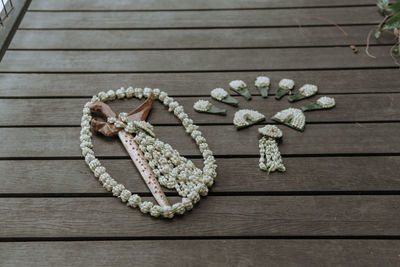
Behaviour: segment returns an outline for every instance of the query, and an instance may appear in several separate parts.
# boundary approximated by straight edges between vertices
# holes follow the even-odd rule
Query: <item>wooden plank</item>
[[[94,49],[167,49],[200,48],[230,48],[253,47],[285,47],[310,46],[365,45],[367,36],[372,26],[344,26],[343,29],[349,34],[346,38],[339,29],[332,27],[275,28],[231,29],[206,29],[184,30],[94,30],[90,31],[82,30],[18,30],[8,49],[83,49],[87,50]],[[394,36],[388,33],[382,36],[380,40],[371,39],[371,44],[391,44]]]
[[[48,238],[55,237],[59,238],[74,237],[134,237],[138,238],[159,237],[209,237],[244,236],[249,237],[272,236],[378,236],[400,235],[400,227],[394,222],[399,220],[400,216],[397,211],[400,205],[400,196],[210,196],[201,201],[191,213],[178,217],[173,220],[154,219],[128,207],[117,199],[112,197],[80,198],[0,198],[0,211],[2,215],[0,238]]]
[[[292,240],[288,239],[276,240],[249,240],[159,240],[137,241],[47,242],[20,242],[16,243],[8,242],[0,244],[1,257],[0,262],[1,266],[88,266],[92,265],[101,266],[127,266],[133,263],[142,266],[163,266],[166,262],[173,266],[224,266],[228,265],[235,266],[264,266],[267,261],[269,265],[278,266],[295,266],[299,265],[317,266],[322,263],[326,266],[394,266],[399,264],[398,250],[399,240]]]
[[[89,99],[0,99],[0,126],[80,126],[78,119],[81,115],[82,109],[84,105]],[[358,95],[355,94],[351,95],[334,95],[337,104],[335,108],[329,111],[313,112],[306,113],[308,122],[357,122],[380,121],[394,121],[399,119],[400,115],[400,107],[394,103],[400,103],[400,94],[372,94]],[[229,116],[212,116],[193,111],[193,104],[199,98],[187,97],[174,97],[184,107],[186,111],[195,123],[220,124],[232,124],[233,115],[239,109],[231,106],[222,104],[216,101],[211,101],[216,105],[227,109]],[[244,101],[244,98],[236,97],[240,102],[240,108],[249,108],[257,110],[269,117],[277,112],[290,106],[295,107],[300,107],[311,101],[315,101],[321,95],[318,95],[308,101],[301,101],[294,104],[290,104],[284,99],[281,101],[276,101],[272,96],[267,99],[255,96],[251,102]],[[161,124],[177,124],[181,122],[169,112],[165,106],[157,102],[153,107],[152,111],[148,120],[154,125]],[[109,102],[114,111],[118,113],[131,111],[143,101],[135,99]],[[268,118],[267,122],[271,123],[273,121]],[[211,99],[208,96],[201,99]]]
[[[7,51],[0,65],[0,72],[147,72],[212,71],[225,71],[256,70],[262,71],[271,70],[293,70],[337,68],[357,68],[390,67],[394,66],[393,60],[388,52],[388,46],[374,47],[371,52],[378,58],[374,59],[361,53],[356,55],[348,47],[321,48],[260,49],[190,50],[167,51],[163,50],[141,51],[19,51]]]
[[[209,95],[211,89],[218,87],[227,87],[230,80],[243,79],[249,86],[253,84],[256,77],[263,74],[269,76],[274,87],[281,78],[290,78],[295,80],[297,84],[312,83],[319,85],[319,94],[336,93],[377,93],[400,92],[397,79],[387,79],[398,75],[398,69],[375,69],[373,70],[334,70],[300,71],[254,72],[238,72],[182,73],[144,73],[134,74],[130,73],[122,74],[16,74],[12,73],[0,74],[0,97],[43,97],[52,96],[56,97],[73,96],[84,96],[88,97],[102,90],[114,89],[125,86],[160,88],[173,96],[180,95],[200,96]]]
[[[308,124],[304,133],[299,132],[282,126],[284,133],[283,142],[280,146],[280,150],[284,155],[355,154],[363,154],[400,153],[400,144],[396,138],[400,133],[400,124],[394,123],[338,124]],[[75,157],[80,156],[79,139],[79,127],[69,127],[33,128],[25,127],[23,128],[0,128],[0,145],[2,149],[0,153],[0,158],[27,157]],[[255,156],[259,154],[258,147],[257,126],[238,131],[232,125],[223,125],[221,126],[204,126],[200,127],[214,153],[219,156],[228,155],[250,155]],[[199,155],[198,149],[192,140],[185,132],[182,126],[160,126],[155,128],[157,137],[174,147],[183,155]],[[119,157],[127,155],[120,143],[117,139],[94,136],[93,140],[96,154],[100,156]]]
[[[363,7],[292,9],[262,10],[238,10],[216,11],[176,11],[154,12],[27,12],[20,26],[21,29],[63,29],[67,28],[74,29],[126,29],[159,28],[205,28],[209,27],[213,28],[218,27],[267,27],[298,26],[299,23],[304,26],[313,25],[330,25],[326,20],[333,21],[338,24],[351,25],[358,24],[378,24],[382,19],[375,6],[369,7]],[[323,19],[315,19],[315,17],[322,17]]]
[[[29,10],[106,10],[104,11],[113,10],[175,10],[196,9],[200,10],[207,9],[226,9],[249,8],[283,8],[306,7],[342,6],[365,5],[373,5],[376,3],[371,0],[352,0],[351,2],[344,0],[328,1],[330,0],[294,0],[288,1],[270,0],[266,1],[252,0],[232,0],[228,1],[220,0],[204,0],[200,2],[195,0],[180,0],[176,1],[166,0],[163,1],[157,0],[136,1],[132,0],[123,0],[111,2],[106,0],[93,0],[89,1],[71,0],[66,1],[50,0],[34,0],[30,6]]]
[[[390,191],[397,190],[400,186],[400,181],[397,167],[400,163],[400,157],[328,157],[320,158],[316,157],[284,158],[284,162],[287,170],[284,174],[274,173],[268,175],[258,169],[258,158],[217,158],[218,174],[215,184],[212,188],[211,194],[220,192],[227,193],[246,193],[283,192],[330,192],[335,191],[350,192],[373,191]],[[68,194],[80,194],[84,195],[95,194],[112,195],[105,191],[89,169],[83,160],[1,160],[0,165],[1,173],[0,178],[1,185],[0,190],[0,195],[36,194],[34,195],[53,194],[63,195]],[[129,159],[119,160],[102,160],[103,164],[114,178],[135,193],[150,193]],[[194,163],[201,168],[203,162],[199,159],[193,159]],[[172,192],[166,188],[165,192]]]

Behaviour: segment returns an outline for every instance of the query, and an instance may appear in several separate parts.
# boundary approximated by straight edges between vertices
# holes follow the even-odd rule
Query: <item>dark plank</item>
[[[0,97],[19,96],[23,97],[68,96],[84,96],[88,97],[102,90],[114,89],[125,86],[161,88],[171,95],[189,95],[194,96],[209,95],[211,89],[218,87],[223,87],[227,88],[229,81],[236,79],[242,79],[249,85],[253,84],[256,77],[263,74],[269,76],[274,86],[282,78],[293,78],[297,84],[314,83],[318,85],[320,94],[335,93],[377,93],[400,92],[397,79],[390,79],[386,77],[396,77],[399,69],[376,69],[374,70],[335,70],[301,71],[256,72],[200,73],[190,73],[168,74],[164,73],[116,74],[0,74]]]
[[[0,65],[0,72],[122,72],[197,71],[208,71],[273,70],[314,69],[339,68],[393,67],[394,64],[386,46],[372,48],[372,52],[378,57],[374,59],[362,53],[356,55],[347,47],[323,48],[262,49],[194,50],[164,51],[160,50],[152,51],[19,51],[7,51]]]
[[[224,0],[205,0],[201,1],[191,0],[180,0],[176,1],[166,0],[161,1],[159,0],[133,1],[135,0],[123,0],[111,2],[106,0],[93,0],[89,1],[71,0],[66,1],[50,0],[34,0],[30,6],[29,10],[114,10],[171,10],[194,9],[202,10],[203,9],[226,9],[249,8],[274,8],[313,7],[359,5],[373,5],[376,3],[371,0],[352,0],[351,2],[344,0],[328,1],[330,0],[292,0],[288,1],[270,0],[266,1],[252,0],[242,1],[244,0],[232,0],[228,1]]]
[[[367,36],[372,26],[351,26],[342,28],[349,34],[345,38],[342,32],[334,27],[273,28],[235,29],[207,29],[185,30],[148,30],[144,31],[138,30],[94,30],[90,31],[78,30],[18,30],[10,45],[9,49],[83,49],[87,50],[94,49],[149,49],[218,48],[263,47],[281,47],[314,46],[359,45],[365,45]],[[391,44],[394,36],[390,34],[384,34],[380,40],[371,39],[371,44]]]
[[[382,19],[375,6],[370,7],[323,8],[311,9],[289,9],[267,10],[239,10],[217,11],[185,11],[153,12],[27,12],[20,26],[21,29],[62,29],[66,28],[75,29],[112,29],[171,28],[238,27],[264,27],[309,25],[331,25],[324,20],[334,21],[335,23],[348,25],[355,24],[378,24]],[[323,17],[323,21],[313,18],[313,17]]]
[[[269,192],[324,192],[341,191],[346,192],[353,191],[391,191],[400,189],[400,182],[398,168],[400,161],[400,157],[329,157],[283,158],[287,170],[284,174],[274,173],[268,175],[257,168],[258,158],[217,158],[218,174],[215,184],[212,188],[212,192],[223,192],[227,193],[248,192],[258,193]],[[2,160],[0,164],[1,173],[0,178],[0,194],[12,195],[17,194],[108,194],[93,175],[83,160]],[[123,184],[133,192],[140,193],[145,193],[149,192],[130,160],[102,160],[103,164],[115,179]],[[202,161],[198,159],[193,159],[197,166],[202,167]]]
[[[0,99],[0,126],[54,126],[58,125],[73,126],[79,126],[80,122],[77,120],[81,115],[83,105],[91,99],[31,99],[27,101],[26,99]],[[380,121],[391,121],[398,120],[400,116],[400,107],[394,103],[400,103],[400,94],[375,94],[357,95],[334,95],[337,104],[335,108],[329,111],[317,112],[310,112],[306,114],[308,122],[357,122]],[[228,109],[228,116],[212,116],[195,112],[192,107],[194,102],[199,98],[187,97],[176,97],[175,99],[181,104],[192,119],[197,123],[217,124],[224,123],[232,123],[234,113],[239,109],[211,100],[215,105]],[[240,108],[251,108],[259,111],[269,117],[277,112],[290,106],[295,107],[300,107],[311,101],[315,101],[319,96],[314,97],[308,101],[301,101],[295,104],[289,104],[285,99],[281,101],[276,101],[272,96],[267,100],[260,97],[254,97],[250,103],[239,97],[236,98],[240,101]],[[149,120],[153,125],[162,124],[176,124],[181,122],[176,117],[169,113],[166,107],[160,103],[156,102],[150,115]],[[115,112],[126,112],[131,110],[142,101],[132,99],[131,100],[115,101],[109,103]],[[201,99],[211,99],[208,96]],[[267,122],[272,122],[272,120],[267,120]],[[373,112],[370,111],[373,106]]]
[[[174,236],[205,237],[245,236],[249,237],[272,236],[349,236],[356,236],[360,235],[371,236],[400,235],[400,226],[394,222],[400,220],[400,214],[396,212],[400,204],[400,196],[231,196],[211,196],[202,200],[192,212],[176,218],[172,221],[152,218],[128,207],[115,198],[108,197],[84,198],[0,198],[0,211],[2,215],[0,238],[15,238],[86,237],[169,237]]]
[[[371,123],[363,124],[355,123],[353,124],[327,124],[307,125],[304,134],[288,128],[281,127],[284,131],[284,138],[279,150],[285,155],[344,154],[365,153],[371,154],[392,153],[400,153],[400,145],[396,137],[400,134],[400,123]],[[0,158],[21,157],[75,157],[80,156],[79,139],[79,127],[25,128],[0,128],[0,134],[2,138],[0,142],[1,149]],[[200,127],[215,155],[259,155],[257,126],[237,132],[234,127],[230,125],[224,126],[204,126]],[[184,131],[183,127],[173,126],[160,126],[155,128],[158,138],[170,144],[183,155],[199,155],[199,151],[193,141]],[[95,153],[100,156],[126,156],[127,154],[117,139],[94,136]]]
[[[1,258],[0,262],[2,266],[86,266],[94,265],[99,266],[128,266],[134,263],[141,266],[163,266],[166,262],[173,266],[264,266],[267,261],[269,265],[278,266],[295,266],[299,265],[318,266],[323,262],[323,266],[394,266],[399,264],[398,250],[399,240],[284,240],[166,240],[144,241],[115,241],[71,242],[31,242],[15,243],[7,242],[0,245]]]

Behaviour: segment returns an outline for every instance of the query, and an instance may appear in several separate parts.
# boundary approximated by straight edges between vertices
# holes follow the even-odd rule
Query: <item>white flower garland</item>
[[[216,176],[216,167],[215,160],[212,152],[198,128],[188,116],[181,105],[166,93],[157,89],[144,88],[146,89],[128,87],[127,89],[121,88],[115,91],[101,92],[93,97],[91,101],[86,103],[83,109],[80,137],[82,153],[90,169],[103,185],[106,190],[111,192],[123,202],[127,202],[127,205],[134,208],[139,208],[141,212],[148,213],[152,216],[156,217],[161,216],[167,218],[173,218],[175,214],[183,214],[184,212],[192,209],[194,204],[200,200],[200,195],[204,196],[208,194],[208,187],[211,187]],[[135,140],[144,154],[159,182],[168,188],[175,188],[179,195],[183,197],[181,202],[176,203],[171,206],[162,207],[151,202],[147,201],[142,201],[139,195],[133,194],[121,184],[114,180],[94,155],[93,146],[91,139],[90,122],[92,118],[90,108],[91,104],[99,101],[104,102],[110,100],[135,97],[140,99],[144,97],[148,97],[152,94],[166,106],[169,106],[169,112],[173,112],[175,116],[179,118],[186,130],[196,142],[204,159],[204,168],[201,170],[195,167],[192,161],[180,156],[178,152],[169,145],[153,137],[153,128],[148,122],[128,122],[126,113],[121,113],[118,118],[109,118],[108,122],[112,123],[130,133],[136,133]]]
[[[267,125],[257,130],[263,137],[259,141],[259,148],[260,152],[259,167],[260,169],[268,172],[269,173],[277,170],[283,173],[286,169],[283,163],[280,152],[279,153],[278,145],[275,139],[278,139],[282,137],[282,131],[277,127],[273,125]]]

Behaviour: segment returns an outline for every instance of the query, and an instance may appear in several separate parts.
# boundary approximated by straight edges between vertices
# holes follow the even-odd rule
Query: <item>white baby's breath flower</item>
[[[232,88],[236,90],[239,90],[246,87],[247,86],[244,81],[240,80],[234,80],[230,82],[229,85]]]
[[[270,79],[268,77],[264,76],[261,76],[257,77],[257,78],[255,82],[255,86],[260,87],[265,87],[270,85]]]
[[[198,100],[198,101],[194,103],[193,108],[198,111],[202,111],[204,112],[210,109],[211,105],[212,105],[209,101],[205,100]]]
[[[335,102],[334,98],[323,96],[324,97],[320,97],[317,101],[317,105],[318,104],[324,108],[330,108],[335,106]]]
[[[216,88],[211,91],[211,95],[214,99],[219,100],[221,100],[227,96],[228,96],[228,92],[222,88]]]
[[[294,88],[295,84],[295,82],[293,80],[289,79],[282,79],[279,83],[279,87],[283,89],[292,90]]]
[[[299,92],[303,95],[308,97],[316,94],[318,90],[318,87],[315,85],[310,84],[306,84],[302,86],[299,90]]]

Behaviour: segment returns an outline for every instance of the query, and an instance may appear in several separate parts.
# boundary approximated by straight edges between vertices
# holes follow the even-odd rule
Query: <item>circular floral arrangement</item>
[[[115,91],[101,92],[94,96],[91,100],[85,104],[81,121],[80,144],[85,161],[91,170],[107,191],[112,191],[113,195],[119,198],[129,206],[135,208],[139,208],[141,212],[150,214],[155,217],[173,218],[177,214],[181,214],[192,209],[194,204],[200,200],[200,196],[208,195],[208,188],[212,186],[216,175],[216,166],[214,156],[201,132],[185,112],[182,106],[165,92],[155,89],[147,88],[143,89],[130,87],[126,89],[122,88]],[[160,183],[168,188],[175,188],[180,196],[182,196],[182,201],[169,206],[162,207],[149,201],[142,201],[139,195],[133,194],[121,184],[114,180],[94,154],[91,138],[90,123],[92,119],[90,105],[96,102],[104,102],[111,100],[136,97],[140,99],[149,97],[152,95],[167,107],[169,111],[182,121],[182,125],[195,141],[204,159],[203,171],[195,167],[193,162],[183,157],[169,145],[154,137],[153,127],[147,122],[142,121],[136,122],[128,122],[126,113],[119,114],[118,118],[108,118],[108,122],[113,124],[129,133],[136,133],[135,140],[144,154],[150,165],[154,169],[154,173]]]

